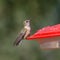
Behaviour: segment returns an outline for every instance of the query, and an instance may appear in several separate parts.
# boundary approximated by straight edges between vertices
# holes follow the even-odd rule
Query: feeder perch
[[[45,49],[51,49],[56,48],[60,48],[60,24],[56,24],[58,25],[44,27],[44,28],[37,30],[37,32],[32,35],[28,37],[27,36],[27,40],[35,40],[39,42],[40,46],[40,48]]]

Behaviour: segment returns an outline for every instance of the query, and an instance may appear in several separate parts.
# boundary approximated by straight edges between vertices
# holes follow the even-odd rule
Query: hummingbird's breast
[[[25,26],[24,28],[30,31],[32,29],[28,26]]]

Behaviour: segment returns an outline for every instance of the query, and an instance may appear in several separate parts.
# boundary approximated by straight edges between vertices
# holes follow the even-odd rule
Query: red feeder
[[[40,43],[40,47],[44,49],[59,48],[60,48],[60,42],[59,44],[60,38],[60,24],[52,26],[49,26],[45,27],[39,30],[34,34],[31,36],[27,37],[27,40],[36,40]]]

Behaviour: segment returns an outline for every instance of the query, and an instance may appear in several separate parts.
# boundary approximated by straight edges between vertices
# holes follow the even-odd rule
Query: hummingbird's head
[[[29,26],[30,24],[30,20],[25,20],[24,22],[24,26]]]

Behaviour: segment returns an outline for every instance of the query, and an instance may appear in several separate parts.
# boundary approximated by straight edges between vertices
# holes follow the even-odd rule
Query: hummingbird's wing
[[[17,45],[15,46],[19,45],[20,41],[23,39],[26,32],[26,30],[24,29],[22,29],[19,35],[16,40],[15,39],[14,45]]]

